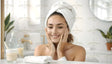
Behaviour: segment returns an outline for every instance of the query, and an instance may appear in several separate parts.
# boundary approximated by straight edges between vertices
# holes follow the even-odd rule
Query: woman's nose
[[[55,28],[53,28],[52,33],[55,34],[57,33],[57,29]]]

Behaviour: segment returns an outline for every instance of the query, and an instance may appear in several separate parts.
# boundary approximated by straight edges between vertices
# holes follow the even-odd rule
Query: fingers
[[[65,32],[61,35],[59,43],[63,42],[67,42],[69,32],[68,29],[65,29]]]
[[[60,43],[61,43],[63,38],[63,34],[64,35],[63,33],[60,38],[59,44]]]
[[[49,38],[47,31],[47,28],[45,28],[45,30],[47,38]]]
[[[47,28],[45,28],[46,35],[48,42],[48,43],[52,43],[52,42],[47,32]]]
[[[46,27],[45,29],[46,35],[49,45],[50,50],[50,54],[53,58],[55,52],[55,48],[48,34],[47,29]]]
[[[63,42],[67,42],[68,34],[68,29],[66,29],[64,34],[63,41]]]

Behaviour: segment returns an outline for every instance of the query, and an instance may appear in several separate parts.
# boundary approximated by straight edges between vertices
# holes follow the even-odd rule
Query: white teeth
[[[53,38],[59,37],[57,36],[53,36]]]

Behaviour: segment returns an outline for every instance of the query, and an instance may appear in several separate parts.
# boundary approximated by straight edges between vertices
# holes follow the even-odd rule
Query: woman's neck
[[[55,47],[56,51],[57,49],[58,43],[53,43]]]

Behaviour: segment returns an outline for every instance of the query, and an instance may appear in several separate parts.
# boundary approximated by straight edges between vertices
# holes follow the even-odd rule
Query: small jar
[[[16,61],[17,57],[17,49],[6,49],[6,60],[9,61]]]
[[[23,45],[19,40],[17,45],[18,53],[18,58],[23,58],[24,56],[24,49]]]

